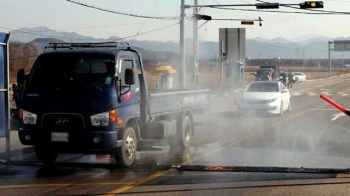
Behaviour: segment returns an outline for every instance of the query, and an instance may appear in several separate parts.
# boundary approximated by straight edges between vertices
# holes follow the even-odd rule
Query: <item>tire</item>
[[[123,133],[123,144],[119,147],[116,148],[115,153],[115,159],[119,166],[125,168],[123,167],[128,167],[132,165],[134,162],[136,157],[137,143],[137,138],[136,136],[134,127],[130,126],[128,128],[127,126],[125,130]]]
[[[288,110],[286,111],[291,112],[292,110],[292,104],[290,99],[289,101]]]
[[[182,134],[180,135],[179,136],[180,139],[179,142],[180,147],[188,148],[190,145],[192,137],[193,129],[192,131],[193,127],[192,125],[191,118],[189,116],[185,116],[182,121],[182,123],[179,132],[180,133]]]
[[[36,145],[35,147],[35,151],[37,159],[43,164],[45,165],[49,165],[53,164],[56,160],[58,158],[59,154],[56,150],[54,150],[51,148],[47,146],[43,145]]]
[[[283,102],[281,102],[280,107],[280,111],[278,115],[281,116],[283,115]]]
[[[168,137],[168,144],[170,148],[175,148],[179,146],[179,139],[178,141],[177,136],[172,135]]]
[[[192,138],[193,128],[191,119],[189,116],[185,116],[182,120],[178,122],[177,128],[176,135],[172,135],[168,137],[168,144],[171,148],[175,148],[179,146],[182,148],[188,148],[190,145]]]

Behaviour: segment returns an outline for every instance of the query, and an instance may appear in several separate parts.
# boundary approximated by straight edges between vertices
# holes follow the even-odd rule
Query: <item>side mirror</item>
[[[252,73],[250,74],[256,76],[256,73]]]
[[[17,84],[22,85],[24,83],[25,77],[25,73],[24,69],[19,69],[17,73]]]
[[[126,68],[125,70],[125,74],[124,78],[125,80],[125,84],[130,85],[136,84],[135,83],[134,69],[130,68]]]
[[[15,84],[13,84],[11,89],[12,91],[16,91],[17,87],[17,85]]]
[[[282,93],[287,93],[288,91],[289,90],[283,89],[282,88]]]

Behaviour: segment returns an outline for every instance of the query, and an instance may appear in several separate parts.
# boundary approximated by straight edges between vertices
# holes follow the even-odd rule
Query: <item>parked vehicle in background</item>
[[[262,112],[282,115],[285,110],[291,111],[291,96],[288,90],[282,82],[276,81],[255,81],[250,83],[244,91],[239,94],[238,99],[238,107],[239,111],[246,112]]]
[[[254,74],[255,76],[255,80],[258,81],[266,81],[270,80],[268,78],[269,71],[271,73],[273,73],[273,69],[271,68],[260,68],[262,69],[258,69],[256,73]]]
[[[293,79],[295,82],[300,81],[300,82],[305,81],[306,81],[306,75],[304,73],[300,72],[293,72]]]
[[[280,69],[278,65],[264,65],[259,67],[261,68],[259,69],[268,68],[269,68],[273,70],[272,73],[273,78],[271,79],[278,81],[279,81],[280,77]]]

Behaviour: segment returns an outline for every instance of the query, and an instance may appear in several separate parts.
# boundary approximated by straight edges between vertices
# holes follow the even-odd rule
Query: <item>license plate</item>
[[[68,133],[51,133],[51,141],[58,142],[68,142]]]

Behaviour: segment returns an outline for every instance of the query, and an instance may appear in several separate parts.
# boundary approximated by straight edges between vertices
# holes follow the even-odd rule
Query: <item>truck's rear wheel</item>
[[[36,145],[35,148],[35,152],[38,160],[45,165],[49,165],[54,163],[58,157],[59,155],[59,153],[55,150],[47,146],[43,145]]]
[[[134,162],[136,157],[137,143],[137,138],[135,133],[135,129],[131,126],[130,126],[126,128],[123,134],[123,144],[119,147],[116,148],[115,157],[116,162],[122,167],[126,167],[131,166]]]
[[[177,129],[176,135],[169,136],[168,141],[168,143],[171,148],[180,146],[185,148],[189,147],[192,139],[193,128],[191,119],[190,117],[186,115],[180,122],[180,124],[178,124]]]
[[[192,136],[192,132],[193,132],[192,128],[192,124],[191,119],[189,116],[185,116],[183,120],[182,121],[181,131],[181,135],[179,135],[180,141],[179,140],[180,147],[185,147],[185,148],[189,147],[191,142]]]

